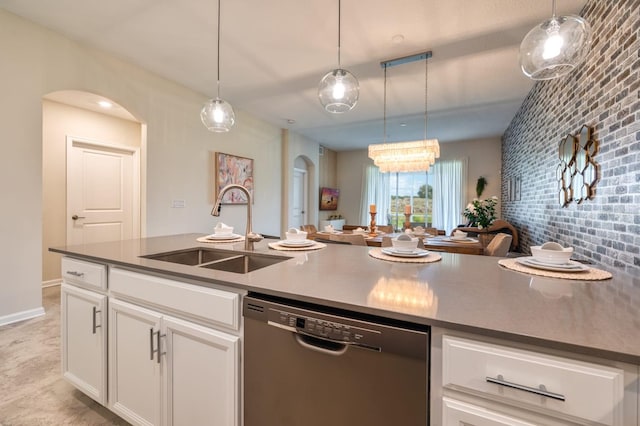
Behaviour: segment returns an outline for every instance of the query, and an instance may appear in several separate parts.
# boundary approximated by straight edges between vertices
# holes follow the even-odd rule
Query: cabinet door
[[[221,332],[172,317],[163,317],[163,326],[165,359],[163,403],[167,425],[200,425],[233,426],[238,425],[239,409],[239,360],[238,337]]]
[[[160,391],[161,387],[161,367],[158,350],[158,334],[160,330],[160,314],[153,311],[111,298],[109,302],[109,408],[128,421],[137,425],[161,425]]]
[[[106,402],[107,367],[106,360],[106,304],[107,296],[85,290],[63,283],[61,291],[61,314],[62,365],[63,377],[80,390],[96,401],[102,404]]]

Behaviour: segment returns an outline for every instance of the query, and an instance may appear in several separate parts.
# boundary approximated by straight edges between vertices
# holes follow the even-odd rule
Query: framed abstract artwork
[[[230,184],[239,184],[247,188],[253,200],[254,191],[253,174],[253,159],[241,157],[229,154],[215,152],[215,181],[216,197],[218,197],[222,189]],[[234,189],[226,192],[222,200],[222,204],[246,204],[247,200],[246,196],[243,192]]]
[[[319,210],[337,210],[338,201],[339,195],[339,189],[331,188],[321,188],[320,197]]]

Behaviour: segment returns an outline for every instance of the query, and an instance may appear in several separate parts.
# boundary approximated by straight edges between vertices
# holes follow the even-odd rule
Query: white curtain
[[[430,171],[433,176],[433,199],[432,218],[433,226],[439,229],[444,229],[447,235],[463,221],[462,213],[466,204],[465,201],[468,159],[463,159],[438,161],[431,167]]]
[[[376,222],[379,226],[388,224],[389,204],[390,200],[389,173],[381,173],[378,167],[371,165],[367,165],[363,174],[365,177],[363,181],[360,211],[360,224],[365,225],[369,225],[371,218],[369,212],[369,208],[371,204],[375,204],[377,209]]]

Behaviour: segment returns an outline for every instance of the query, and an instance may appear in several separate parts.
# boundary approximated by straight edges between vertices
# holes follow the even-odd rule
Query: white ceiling
[[[505,130],[533,83],[520,72],[518,61],[518,45],[528,30],[551,15],[551,0],[342,0],[341,65],[356,75],[360,82],[360,99],[354,110],[344,114],[330,114],[324,111],[317,98],[317,84],[325,73],[337,66],[338,0],[222,0],[221,31],[221,97],[233,105],[280,127],[289,128],[335,150],[357,149],[383,140],[383,72],[379,62],[430,50],[428,90],[428,137],[438,137],[441,142],[499,136]],[[0,7],[94,47],[107,51],[208,96],[215,96],[216,80],[217,0],[128,0],[124,1],[66,0],[0,0]],[[424,134],[424,61],[389,68],[387,72],[387,141],[422,138]],[[578,14],[587,0],[559,0],[557,14]],[[393,42],[399,34],[402,42]]]

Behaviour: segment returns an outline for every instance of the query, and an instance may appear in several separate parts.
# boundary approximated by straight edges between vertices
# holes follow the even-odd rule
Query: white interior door
[[[137,149],[98,143],[67,136],[67,244],[81,244],[128,239],[139,236],[139,162]]]
[[[293,227],[298,228],[302,225],[307,223],[307,216],[306,212],[307,206],[307,172],[306,170],[294,168],[293,179],[293,195],[292,214],[289,227]]]

